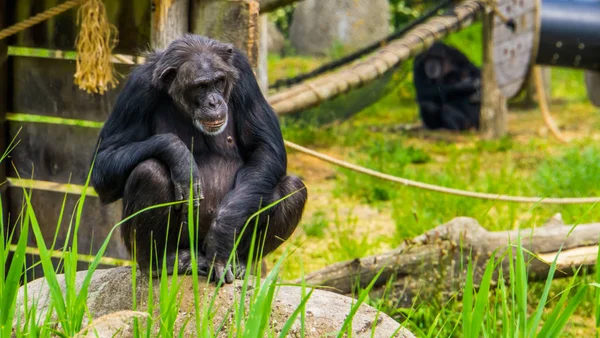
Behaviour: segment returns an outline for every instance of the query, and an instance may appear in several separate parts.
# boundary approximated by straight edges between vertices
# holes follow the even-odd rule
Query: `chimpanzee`
[[[103,204],[123,199],[123,217],[127,217],[147,207],[163,203],[186,200],[194,196],[194,216],[198,215],[198,272],[206,276],[212,268],[214,280],[230,283],[243,276],[246,263],[256,257],[247,257],[256,219],[251,219],[236,251],[240,271],[234,274],[226,263],[233,250],[234,242],[251,216],[261,208],[284,198],[259,216],[256,241],[264,241],[258,249],[265,255],[275,250],[293,233],[303,214],[307,193],[304,183],[295,176],[287,175],[287,157],[278,119],[261,92],[247,57],[232,45],[202,36],[186,34],[161,51],[150,51],[145,64],[138,66],[131,72],[123,89],[119,94],[111,114],[100,132],[92,176],[92,182]],[[137,262],[141,271],[148,271],[152,244],[154,261],[161,268],[165,248],[167,270],[171,274],[176,263],[179,273],[191,272],[190,244],[187,221],[187,204],[183,202],[174,207],[159,207],[140,213],[122,225],[121,234],[129,253],[133,254],[133,240],[135,240]],[[190,192],[190,178],[194,179],[193,188]]]
[[[470,62],[468,58],[456,49],[437,41],[426,51],[417,56],[414,61],[413,71],[414,83],[420,115],[425,127],[432,129],[466,130],[472,128],[479,129],[480,101],[480,82],[481,76],[480,69]]]

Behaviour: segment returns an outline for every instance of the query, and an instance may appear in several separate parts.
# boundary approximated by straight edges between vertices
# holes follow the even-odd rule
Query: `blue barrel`
[[[540,36],[536,64],[543,65],[593,70],[600,71],[600,0],[542,0],[540,18]]]

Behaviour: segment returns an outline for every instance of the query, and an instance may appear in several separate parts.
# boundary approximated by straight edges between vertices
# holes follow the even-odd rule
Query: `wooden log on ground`
[[[494,62],[494,51],[492,37],[494,22],[494,14],[486,10],[483,16],[483,27],[482,31],[483,39],[483,58],[482,81],[482,97],[480,119],[480,132],[483,139],[496,139],[506,135],[507,107],[507,103],[496,81],[496,76]]]
[[[404,243],[394,251],[335,264],[305,276],[304,280],[309,284],[330,287],[335,291],[344,294],[351,294],[357,286],[366,287],[382,268],[383,272],[375,285],[375,293],[381,293],[389,280],[393,281],[393,291],[402,292],[410,305],[412,296],[418,292],[422,294],[428,287],[432,288],[431,292],[445,292],[449,293],[461,290],[465,278],[467,258],[470,252],[474,262],[474,283],[478,284],[485,264],[495,251],[497,257],[504,255],[509,248],[517,243],[517,235],[521,235],[521,244],[525,251],[525,259],[528,264],[529,281],[546,279],[550,266],[562,245],[562,252],[558,255],[556,278],[569,276],[574,269],[581,266],[592,267],[596,262],[600,232],[600,223],[580,224],[574,228],[563,223],[558,214],[539,228],[496,232],[486,231],[475,219],[464,217],[456,218],[421,235]],[[504,276],[508,275],[508,258],[503,262]]]

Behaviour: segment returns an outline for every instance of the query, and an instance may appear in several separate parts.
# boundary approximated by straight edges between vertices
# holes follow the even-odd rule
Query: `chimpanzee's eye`
[[[220,90],[223,90],[225,86],[225,79],[223,78],[219,78],[221,79],[218,79],[215,83],[216,88]]]

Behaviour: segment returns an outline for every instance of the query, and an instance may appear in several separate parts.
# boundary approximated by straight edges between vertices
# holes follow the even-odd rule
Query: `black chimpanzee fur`
[[[422,121],[427,129],[435,129],[466,130],[472,128],[478,129],[480,117],[480,70],[464,55],[458,50],[437,41],[426,51],[417,56],[414,61],[413,72],[416,95]]]
[[[163,51],[154,51],[148,55],[146,63],[134,68],[99,136],[98,150],[93,170],[92,183],[104,204],[123,198],[123,218],[155,204],[188,199],[191,173],[193,177],[193,194],[200,227],[196,229],[200,245],[198,267],[204,276],[212,266],[215,280],[223,278],[228,283],[243,275],[249,248],[255,220],[251,221],[236,252],[241,271],[235,275],[225,264],[233,249],[234,241],[251,215],[266,205],[293,194],[259,216],[258,240],[264,239],[263,255],[270,253],[292,234],[301,218],[307,197],[306,187],[299,178],[287,175],[287,157],[278,119],[261,92],[247,58],[231,45],[201,36],[188,34],[174,41]],[[143,272],[149,269],[151,248],[153,244],[153,271],[162,266],[162,256],[166,248],[168,272],[172,272],[175,263],[180,272],[190,271],[190,245],[187,221],[187,203],[173,209],[162,207],[143,212],[122,225],[121,235],[131,255],[135,239],[137,263]],[[176,249],[180,258],[175,261]]]

